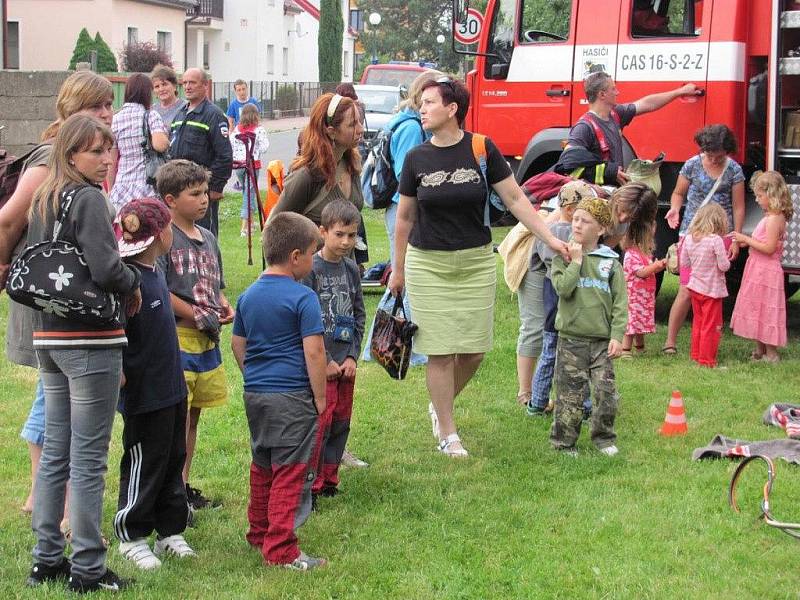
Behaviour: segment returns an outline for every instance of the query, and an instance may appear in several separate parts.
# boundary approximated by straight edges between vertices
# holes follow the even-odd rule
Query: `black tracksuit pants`
[[[175,405],[155,411],[124,417],[123,442],[124,453],[121,460],[118,511],[114,520],[114,531],[120,541],[127,542],[148,536],[155,530],[162,538],[183,532],[187,524],[188,508],[185,487],[182,477],[182,471],[186,457],[185,435],[187,411],[186,399]]]

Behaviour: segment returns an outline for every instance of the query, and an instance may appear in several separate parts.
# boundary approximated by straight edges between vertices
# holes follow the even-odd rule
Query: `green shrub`
[[[298,93],[294,86],[286,84],[279,86],[276,91],[276,105],[278,110],[285,111],[297,109],[298,99]]]

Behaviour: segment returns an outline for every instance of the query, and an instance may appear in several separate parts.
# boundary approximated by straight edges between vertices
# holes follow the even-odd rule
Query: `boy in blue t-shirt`
[[[188,515],[187,499],[182,474],[186,453],[187,389],[182,370],[180,353],[168,286],[164,276],[155,266],[157,258],[167,253],[172,245],[171,215],[165,204],[157,198],[134,199],[120,209],[119,216],[122,237],[119,241],[120,255],[140,269],[142,303],[140,311],[128,320],[126,327],[128,342],[123,354],[123,377],[118,408],[124,420],[118,511],[113,522],[121,555],[146,571],[162,565],[157,555],[166,554],[188,557],[196,556],[183,537]],[[158,534],[152,551],[147,540],[154,529]]]
[[[305,571],[326,565],[325,559],[312,557],[300,551],[294,530],[305,522],[311,511],[311,486],[315,476],[313,461],[319,416],[325,411],[326,361],[320,305],[315,292],[298,282],[310,273],[314,255],[321,241],[319,230],[309,219],[296,213],[286,212],[275,216],[266,227],[263,236],[263,250],[269,267],[239,298],[234,322],[231,347],[244,378],[244,402],[251,436],[250,499],[248,507],[249,529],[245,537],[250,544],[260,549],[267,563]]]
[[[249,96],[247,83],[241,79],[237,79],[234,83],[235,98],[231,102],[228,107],[226,114],[229,125],[229,131],[233,131],[233,128],[239,123],[242,108],[247,104],[253,104],[260,110],[259,102],[254,97]]]

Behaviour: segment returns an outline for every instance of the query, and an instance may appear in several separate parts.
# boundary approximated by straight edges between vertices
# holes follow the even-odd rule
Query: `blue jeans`
[[[63,557],[66,541],[60,529],[64,505],[67,481],[70,480],[70,524],[72,531],[72,574],[91,579],[99,578],[105,571],[106,552],[101,533],[103,498],[109,443],[119,393],[120,377],[122,370],[122,349],[75,349],[37,351],[41,378],[44,385],[46,434],[36,481],[32,525],[37,541],[33,551],[34,560],[49,566],[56,565]]]
[[[390,263],[393,264],[396,217],[398,208],[398,204],[392,201],[386,210],[384,219],[389,243],[390,259]]]
[[[537,364],[532,383],[532,391],[530,405],[533,408],[544,409],[548,404],[556,362],[556,353],[558,340],[559,336],[557,332],[544,331],[542,349]],[[592,407],[590,394],[587,392],[583,405],[584,411],[591,411]]]
[[[41,377],[37,381],[36,394],[27,419],[21,431],[20,436],[29,443],[39,446],[43,446],[44,442],[45,422],[45,402],[44,389]]]
[[[248,213],[248,205],[249,203],[252,222],[258,222],[258,214],[256,206],[256,191],[252,185],[251,180],[247,173],[247,169],[235,169],[237,179],[242,187],[242,206],[240,214],[241,219],[247,219]],[[257,179],[260,170],[256,168],[255,173]]]

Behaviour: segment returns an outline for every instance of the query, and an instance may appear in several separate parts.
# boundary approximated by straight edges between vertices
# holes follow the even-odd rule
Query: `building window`
[[[267,5],[270,7],[274,7],[275,5],[275,0],[268,0]]]
[[[169,56],[171,56],[172,34],[171,32],[157,31],[157,46],[159,50],[165,53]]]
[[[127,44],[130,45],[134,44],[138,42],[138,28],[134,27],[127,27]]]
[[[20,64],[19,56],[20,54],[19,22],[11,21],[7,21],[7,49],[6,64],[8,69],[20,69]]]
[[[274,45],[267,45],[267,74],[274,74],[274,59],[275,61],[274,52]]]
[[[287,76],[289,73],[289,49],[284,46],[282,57],[282,75]]]
[[[348,78],[350,75],[350,53],[347,51],[343,51],[343,67],[342,71],[345,78]]]
[[[203,69],[207,71],[210,69],[209,56],[209,43],[205,42],[203,46]]]
[[[363,31],[363,11],[359,9],[350,9],[350,27],[355,31],[359,32]]]

